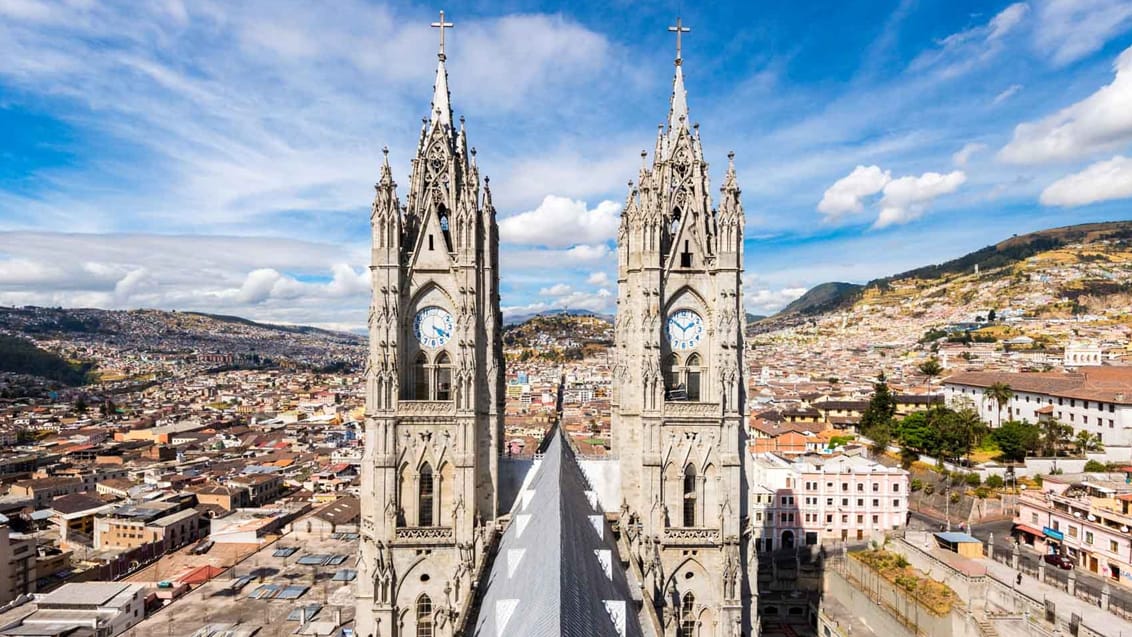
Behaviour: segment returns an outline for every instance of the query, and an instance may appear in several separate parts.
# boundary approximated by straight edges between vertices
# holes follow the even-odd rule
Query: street
[[[1120,583],[1114,582],[1082,568],[1075,568],[1077,579],[1076,587],[1090,596],[1099,598],[1100,592],[1107,580],[1110,584],[1110,598],[1112,602],[1125,608],[1132,608],[1132,589]],[[996,554],[1003,552],[1009,554],[1013,549],[1014,541],[1010,534],[1012,520],[999,520],[971,526],[966,532],[986,543],[989,536],[993,533]],[[911,512],[908,529],[938,532],[944,519],[929,516],[919,512]],[[1020,568],[1027,577],[1036,576],[1037,563],[1041,558],[1040,552],[1022,543],[1021,550]],[[1046,564],[1045,578],[1056,582],[1064,588],[1069,571]],[[960,529],[953,519],[951,527],[952,532]]]

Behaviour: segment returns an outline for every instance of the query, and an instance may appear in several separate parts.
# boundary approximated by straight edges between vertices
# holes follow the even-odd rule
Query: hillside
[[[1067,300],[1075,312],[1083,311],[1078,299],[1106,298],[1127,291],[1127,284],[1104,269],[1103,263],[1121,264],[1132,247],[1132,220],[1061,227],[1016,236],[940,264],[929,265],[871,281],[862,286],[848,283],[825,283],[818,285],[774,315],[749,326],[749,333],[754,335],[811,323],[826,314],[849,311],[862,304],[884,304],[887,299],[913,305],[916,297],[908,292],[909,288],[926,292],[929,296],[923,304],[931,307],[947,297],[957,305],[982,304],[984,310],[1002,304],[1003,299],[969,288],[976,281],[984,282],[1003,276],[1033,276],[1043,280],[1051,278],[1044,270],[1059,265],[1094,264],[1052,291],[1046,286],[1040,286],[1045,293],[1056,292],[1058,298]],[[1067,308],[1040,310],[1056,313]]]
[[[0,372],[36,376],[68,386],[82,385],[88,381],[87,373],[92,365],[88,363],[72,363],[54,353],[41,349],[25,338],[0,334]]]
[[[781,314],[790,314],[809,315],[827,312],[842,308],[856,299],[857,295],[865,286],[843,282],[830,282],[821,284],[810,289],[805,294],[789,304],[778,313]]]
[[[552,309],[534,313],[518,314],[510,315],[504,319],[504,326],[515,326],[529,321],[538,317],[568,316],[589,317],[594,317],[610,323],[614,320],[612,316],[600,314],[589,310],[581,309]]]
[[[1012,238],[945,263],[927,266],[875,281],[858,290],[833,309],[804,314],[785,311],[753,325],[752,336],[767,344],[777,338],[821,342],[826,347],[870,347],[897,348],[947,337],[965,342],[999,342],[1014,339],[1024,347],[1038,348],[1063,346],[1067,336],[1119,342],[1132,331],[1132,221],[1058,228]]]
[[[588,355],[602,352],[613,344],[613,329],[611,321],[597,315],[560,314],[537,315],[519,324],[506,326],[503,333],[504,347],[509,357],[525,360],[535,356],[549,360],[576,360]]]
[[[29,339],[42,347],[76,352],[73,358],[115,358],[115,353],[151,358],[155,355],[182,360],[215,360],[217,365],[228,364],[257,366],[284,363],[317,368],[332,366],[338,368],[358,366],[364,355],[365,337],[307,327],[263,324],[237,317],[159,310],[107,310],[84,308],[45,308],[28,306],[19,308],[0,308],[0,332]]]

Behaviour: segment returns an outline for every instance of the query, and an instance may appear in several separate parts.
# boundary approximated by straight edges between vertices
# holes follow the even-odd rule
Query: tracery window
[[[686,467],[684,472],[683,487],[683,527],[696,527],[697,481],[696,470],[693,464],[689,463]]]
[[[416,637],[434,637],[433,621],[432,614],[432,606],[430,598],[426,595],[421,595],[416,604]]]
[[[695,601],[694,596],[691,592],[684,594],[680,608],[680,622],[678,630],[678,637],[695,637],[695,633],[696,623],[694,615],[694,607]]]
[[[425,462],[420,471],[418,489],[418,526],[425,527],[433,525],[434,482],[432,470],[429,464]]]

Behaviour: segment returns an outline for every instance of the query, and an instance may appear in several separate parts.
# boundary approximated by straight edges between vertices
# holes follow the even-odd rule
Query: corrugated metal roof
[[[509,634],[530,637],[641,637],[642,633],[628,581],[602,511],[586,492],[591,490],[557,427],[542,458],[538,461],[527,489],[520,493],[485,586],[474,635],[478,637],[502,637]]]

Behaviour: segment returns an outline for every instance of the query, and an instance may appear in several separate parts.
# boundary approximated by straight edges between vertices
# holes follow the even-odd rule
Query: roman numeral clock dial
[[[704,334],[704,323],[702,318],[694,312],[689,310],[678,310],[670,315],[665,325],[670,346],[673,351],[681,351],[693,349],[700,344]]]
[[[414,334],[422,346],[429,348],[437,348],[442,347],[448,343],[453,331],[453,319],[450,313],[439,307],[432,306],[420,310],[416,315],[414,321]]]

